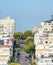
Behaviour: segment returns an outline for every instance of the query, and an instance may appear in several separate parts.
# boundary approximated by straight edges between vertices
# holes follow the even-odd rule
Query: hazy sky
[[[31,30],[33,26],[38,25],[43,21],[47,20],[51,18],[50,16],[53,15],[53,0],[0,0],[0,18],[5,18],[6,16],[10,16],[10,17],[15,19],[16,23],[16,31],[20,31],[18,32],[22,31],[22,32],[26,30]]]

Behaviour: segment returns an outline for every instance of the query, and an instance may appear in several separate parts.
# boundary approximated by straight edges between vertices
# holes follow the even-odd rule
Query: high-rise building
[[[15,30],[15,23],[14,19],[9,18],[11,17],[7,17],[4,19],[0,20],[0,65],[8,65],[11,57],[13,54],[13,34]]]
[[[15,24],[14,19],[9,18],[11,17],[7,17],[4,19],[0,20],[0,33],[13,33],[15,29]]]
[[[46,21],[42,23],[41,24],[41,30],[40,31],[38,30],[37,34],[36,32],[34,38],[35,50],[36,50],[35,53],[36,58],[39,60],[43,58],[45,59],[43,60],[45,60],[46,57],[48,60],[46,62],[46,64],[49,59],[52,59],[51,57],[53,57],[53,20],[48,20],[50,21]],[[53,61],[52,60],[52,62],[53,62]],[[45,62],[45,61],[44,61],[44,62]]]

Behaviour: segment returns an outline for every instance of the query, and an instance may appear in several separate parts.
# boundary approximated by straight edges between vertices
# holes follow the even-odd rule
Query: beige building
[[[32,31],[33,33],[37,33],[41,28],[41,26],[34,26],[33,28],[32,26]]]
[[[9,18],[11,17],[6,17],[5,19],[1,19],[0,22],[0,33],[11,33],[15,31],[15,24],[14,19]]]
[[[49,21],[48,21],[41,23],[41,30],[36,33],[34,37],[35,50],[36,50],[35,54],[36,58],[41,59],[39,58],[44,58],[48,57],[46,58],[53,56],[53,21],[51,20]]]
[[[14,19],[9,18],[11,17],[7,17],[4,19],[0,20],[0,65],[9,65],[9,63],[10,59],[13,54],[13,34],[15,30],[15,23]]]

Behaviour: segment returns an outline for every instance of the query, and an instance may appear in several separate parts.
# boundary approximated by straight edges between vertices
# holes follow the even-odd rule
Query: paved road
[[[29,59],[25,57],[28,56],[28,54],[24,52],[23,48],[24,44],[21,44],[20,56],[20,64],[23,65],[29,65]]]
[[[29,65],[29,63],[27,59],[28,58],[25,58],[27,54],[22,50],[20,52],[20,64],[23,65]]]

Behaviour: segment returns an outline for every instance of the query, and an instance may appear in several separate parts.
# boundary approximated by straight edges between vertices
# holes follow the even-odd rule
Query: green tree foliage
[[[34,51],[34,44],[25,44],[24,49],[24,50],[26,53],[30,53]]]
[[[15,56],[14,61],[16,62],[17,61],[18,53],[19,52],[17,47],[16,49],[15,47],[14,52]]]
[[[33,60],[35,57],[35,49],[34,40],[33,36],[30,36],[26,38],[25,43],[24,50],[26,53],[30,53],[32,57]]]
[[[36,62],[32,62],[31,65],[36,65]]]
[[[12,62],[11,61],[10,65],[20,65],[20,64]]]
[[[24,39],[25,39],[30,36],[33,36],[32,31],[28,30],[24,32]]]
[[[28,30],[23,33],[21,32],[15,32],[14,35],[15,40],[16,39],[20,39],[25,40],[27,37],[32,36],[33,38],[33,34],[32,31]]]
[[[21,32],[15,32],[14,34],[14,38],[17,39],[23,39],[23,33]]]
[[[16,44],[20,44],[19,45],[21,44],[21,40],[19,39],[14,39],[16,40]]]
[[[25,41],[25,43],[33,43],[34,38],[31,36],[27,37],[27,39]]]
[[[15,48],[14,50],[15,54],[18,54],[19,50],[18,52],[18,48]]]

